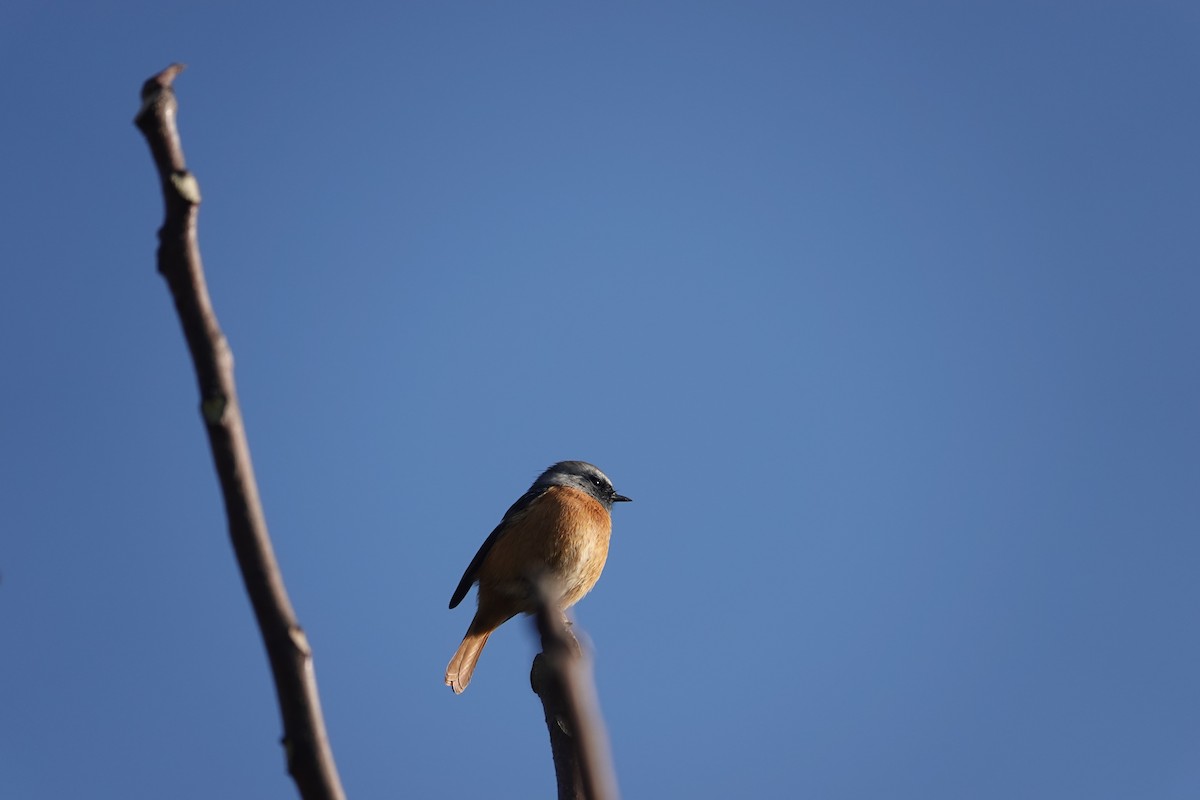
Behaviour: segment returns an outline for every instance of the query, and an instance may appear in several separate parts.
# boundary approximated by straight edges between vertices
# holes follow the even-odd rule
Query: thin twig
[[[531,673],[531,685],[543,702],[558,783],[559,800],[616,800],[619,796],[607,733],[604,725],[594,684],[590,662],[570,628],[564,614],[551,600],[559,595],[548,578],[535,582],[537,597],[536,625],[541,638],[543,651],[535,658]]]
[[[291,605],[273,551],[259,497],[234,383],[232,354],[212,308],[205,281],[197,239],[197,218],[200,199],[199,184],[187,169],[175,121],[177,101],[171,85],[184,66],[175,63],[143,84],[142,105],[134,121],[148,142],[161,181],[166,213],[159,235],[158,270],[168,283],[194,364],[201,397],[201,411],[224,498],[230,538],[267,651],[282,717],[288,768],[304,800],[344,800],[344,795],[322,718],[310,647]]]

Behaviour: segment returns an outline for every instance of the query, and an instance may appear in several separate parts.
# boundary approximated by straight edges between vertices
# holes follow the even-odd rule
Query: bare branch
[[[548,578],[535,582],[537,597],[536,622],[544,651],[536,656],[531,671],[531,686],[542,701],[549,732],[558,785],[558,800],[616,800],[619,796],[608,739],[595,690],[590,662],[569,626],[570,622],[552,600],[562,592],[555,592]]]
[[[201,397],[201,411],[223,494],[230,537],[269,658],[282,717],[288,768],[304,800],[343,800],[344,795],[324,726],[309,645],[292,608],[273,552],[257,488],[235,388],[232,353],[210,304],[197,241],[197,219],[200,197],[198,183],[187,169],[175,121],[177,101],[171,85],[184,66],[176,63],[145,82],[142,89],[142,106],[134,121],[147,140],[161,181],[165,205],[165,220],[159,232],[158,270],[168,283],[193,360]]]

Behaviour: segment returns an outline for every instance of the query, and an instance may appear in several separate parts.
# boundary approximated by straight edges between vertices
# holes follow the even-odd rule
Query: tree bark
[[[230,538],[267,652],[281,712],[288,770],[305,800],[343,800],[344,796],[321,713],[311,650],[291,605],[272,547],[258,492],[234,382],[232,352],[213,311],[204,276],[197,239],[197,220],[200,197],[198,182],[187,169],[175,120],[177,101],[171,85],[184,66],[175,63],[143,84],[142,105],[134,121],[147,140],[162,186],[166,215],[159,233],[158,270],[168,283],[192,358],[200,392],[200,408],[224,499]]]

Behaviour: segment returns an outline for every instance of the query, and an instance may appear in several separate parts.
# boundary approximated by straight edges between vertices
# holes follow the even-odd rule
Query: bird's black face
[[[630,502],[631,498],[618,494],[607,477],[598,471],[594,474],[585,477],[591,483],[593,491],[600,500],[610,506],[615,502]]]

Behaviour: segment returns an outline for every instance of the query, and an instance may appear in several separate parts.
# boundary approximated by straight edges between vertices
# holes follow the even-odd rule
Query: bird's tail
[[[461,694],[468,686],[482,650],[492,630],[477,631],[472,625],[446,668],[445,684],[451,687],[455,694]]]

